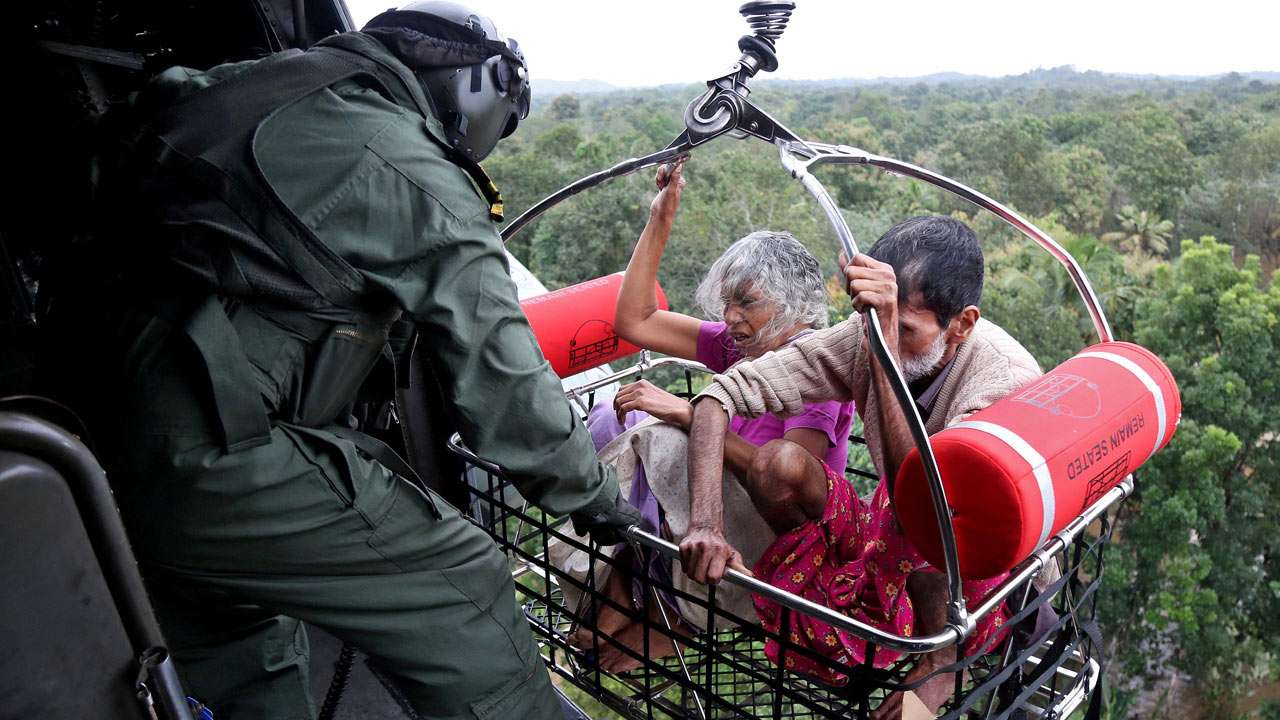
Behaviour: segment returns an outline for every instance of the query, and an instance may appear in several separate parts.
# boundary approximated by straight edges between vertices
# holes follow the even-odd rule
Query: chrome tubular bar
[[[573,401],[599,389],[628,378],[638,376],[655,368],[667,366],[676,366],[699,372],[710,373],[710,369],[700,363],[675,357],[661,357],[654,359],[650,359],[647,352],[643,352],[641,362],[628,368],[613,373],[576,387],[566,392],[566,397]]]
[[[798,138],[770,116],[748,101],[750,80],[761,71],[772,71],[777,65],[772,49],[785,28],[791,10],[779,13],[777,6],[795,5],[784,1],[772,3],[770,8],[752,8],[763,4],[750,1],[738,9],[756,33],[754,38],[744,37],[738,46],[743,55],[722,75],[707,81],[707,89],[688,104],[683,116],[685,127],[663,150],[641,157],[625,160],[612,167],[577,180],[532,206],[502,229],[501,236],[505,242],[550,208],[576,194],[614,178],[686,156],[694,148],[726,134],[741,138],[753,136],[766,142],[797,142]],[[762,55],[760,41],[767,45],[768,51]]]
[[[950,625],[939,633],[929,636],[908,637],[890,633],[762,581],[754,577],[727,567],[724,580],[759,596],[767,599],[892,650],[914,653],[926,652],[957,644],[973,627],[955,627]],[[628,538],[654,549],[675,562],[679,562],[679,547],[636,526],[631,526],[627,531]]]
[[[783,158],[783,165],[795,175],[797,171],[807,175],[810,167],[823,164],[859,164],[878,168],[889,173],[919,180],[949,192],[993,214],[1039,245],[1059,262],[1066,270],[1086,306],[1100,341],[1112,341],[1114,336],[1102,305],[1083,270],[1073,256],[1047,234],[1014,211],[982,193],[954,180],[916,165],[871,153],[854,147],[813,142],[778,142]],[[824,205],[824,209],[830,218],[832,211]]]
[[[1130,474],[1118,485],[1114,487],[1045,543],[1038,551],[1011,570],[1009,576],[979,607],[974,613],[975,617],[981,617],[991,612],[1017,588],[1042,570],[1054,555],[1066,549],[1075,538],[1111,508],[1130,495],[1134,487],[1134,478]]]
[[[972,633],[978,621],[995,611],[1012,593],[1021,588],[1051,561],[1052,557],[1066,548],[1092,523],[1132,492],[1133,481],[1131,476],[1097,500],[1091,507],[1052,537],[1035,553],[1018,565],[966,620],[962,628],[952,625],[931,636],[904,636],[887,632],[732,569],[726,569],[725,581],[791,609],[802,613],[891,650],[910,653],[929,652],[958,644]],[[652,548],[675,561],[679,562],[679,547],[636,526],[632,526],[626,533],[630,539]]]
[[[767,114],[745,100],[746,90],[744,85],[735,82],[724,86],[712,82],[710,89],[690,103],[685,115],[686,127],[666,148],[642,157],[624,160],[609,168],[584,177],[564,187],[535,204],[515,218],[500,231],[503,242],[507,241],[552,207],[584,191],[615,178],[687,156],[693,149],[721,135],[730,134],[740,138],[752,136],[770,143],[799,142],[796,136]]]
[[[947,621],[950,627],[963,635],[968,624],[967,609],[963,595],[952,515],[941,476],[922,417],[896,360],[886,347],[881,323],[875,308],[867,308],[864,326],[869,333],[870,345],[880,367],[884,369],[891,388],[901,408],[919,453],[929,486],[935,516],[940,532],[949,592]],[[781,163],[818,203],[826,215],[836,234],[846,258],[851,261],[858,253],[855,241],[842,213],[823,185],[808,169],[818,155],[806,160],[798,159],[793,148],[809,148],[805,143],[779,141]],[[891,472],[895,469],[879,468],[883,472]]]
[[[620,162],[609,168],[584,177],[564,187],[535,204],[517,217],[502,229],[501,236],[504,242],[508,240],[535,219],[554,206],[571,197],[614,178],[632,173],[639,170],[675,160],[688,152],[689,146],[673,145],[651,154],[637,158],[630,158]]]
[[[782,165],[818,203],[831,224],[847,258],[853,258],[857,253],[856,245],[842,213],[823,185],[809,169],[819,164],[860,164],[875,167],[890,173],[918,179],[952,193],[994,214],[1045,249],[1066,269],[1092,318],[1100,340],[1107,341],[1113,339],[1111,328],[1095,292],[1075,258],[1045,233],[1010,209],[983,194],[949,178],[917,166],[847,146],[792,140],[779,139],[776,143]],[[965,627],[965,609],[952,516],[939,469],[922,420],[896,363],[884,347],[883,330],[873,307],[866,312],[871,347],[881,367],[885,368],[890,385],[903,411],[922,461],[941,538],[949,590],[948,623],[953,627]]]
[[[951,625],[931,636],[905,636],[885,631],[735,570],[727,569],[724,581],[777,603],[793,611],[800,612],[888,649],[908,653],[923,653],[957,645],[971,634],[980,620],[993,612],[1016,591],[1023,587],[1059,553],[1066,549],[1083,531],[1131,493],[1135,485],[1131,476],[1106,493],[1083,513],[1049,539],[1033,554],[1013,569],[1008,576],[982,603],[975,611],[967,615],[962,626]],[[676,562],[680,559],[678,546],[643,530],[637,525],[627,529],[626,534],[629,540],[653,549]],[[492,473],[501,474],[501,467],[470,452],[455,433],[449,440],[448,448],[471,464]]]
[[[778,603],[794,611],[800,612],[893,650],[916,653],[925,652],[958,644],[973,628],[973,622],[963,629],[949,626],[938,634],[921,637],[907,637],[887,632],[799,596],[732,569],[726,569],[725,581]],[[627,529],[626,534],[629,540],[653,549],[676,562],[680,560],[678,546],[645,531],[636,524]],[[476,455],[463,445],[458,435],[454,434],[447,443],[451,451],[464,458],[468,463],[492,473],[500,474],[501,470],[497,465]]]

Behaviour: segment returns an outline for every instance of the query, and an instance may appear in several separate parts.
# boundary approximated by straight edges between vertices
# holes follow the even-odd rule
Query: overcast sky
[[[1280,71],[1280,0],[1216,0],[1212,2],[1156,2],[1124,0],[1008,1],[798,0],[798,7],[778,47],[781,66],[775,77],[794,79],[861,78],[922,75],[947,71],[998,76],[1063,65],[1111,72],[1198,75],[1237,71]],[[468,6],[493,18],[501,32],[518,39],[528,58],[532,77],[560,80],[597,79],[624,87],[706,80],[737,59],[736,40],[747,28],[736,10],[740,0],[470,0]],[[357,27],[392,3],[387,0],[346,0]]]

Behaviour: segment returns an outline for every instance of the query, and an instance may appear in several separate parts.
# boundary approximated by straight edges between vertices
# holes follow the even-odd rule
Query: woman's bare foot
[[[594,626],[583,624],[568,636],[568,641],[572,646],[582,650],[592,650],[596,634],[606,637],[615,636],[635,620],[635,614],[629,615],[611,604],[597,600]],[[609,600],[624,608],[630,609],[634,612],[635,604],[631,594],[631,576],[622,560],[614,559],[618,564],[613,567],[605,581],[604,594]]]
[[[568,638],[570,643],[583,650],[598,648],[598,665],[608,672],[620,673],[640,668],[646,655],[645,640],[645,623],[632,617],[628,617],[610,608],[615,613],[626,620],[623,627],[607,632],[602,627],[597,630],[598,636],[587,628],[581,628]],[[676,654],[675,636],[691,636],[693,631],[670,609],[665,607],[665,614],[656,606],[655,602],[649,602],[649,620],[652,624],[648,632],[648,659],[659,659]],[[593,644],[598,639],[598,646]]]
[[[929,679],[913,691],[896,692],[887,697],[870,716],[872,720],[912,720],[921,716],[922,708],[930,713],[924,717],[935,717],[939,708],[951,697],[954,690],[955,673],[941,673]],[[922,655],[916,665],[907,675],[904,682],[909,684],[925,677],[955,660],[955,648],[949,648]],[[913,695],[911,699],[906,698],[908,694]]]
[[[643,664],[641,658],[645,658],[644,633],[645,628],[642,623],[634,622],[601,644],[599,663],[601,669],[615,673],[620,673],[640,668]],[[648,659],[659,659],[675,654],[675,646],[672,638],[666,631],[654,628],[649,631]],[[623,647],[631,651],[629,654]]]
[[[602,670],[618,673],[633,670],[642,666],[645,655],[645,623],[641,621],[636,599],[632,595],[630,548],[624,548],[611,562],[612,567],[601,592],[611,603],[599,598],[596,602],[594,624],[583,623],[568,636],[567,641],[572,647],[585,651],[596,650],[599,654],[597,661]],[[672,609],[658,606],[659,600],[651,597],[644,602],[652,628],[648,633],[648,658],[657,659],[672,656],[676,651],[673,635],[691,636],[692,632]]]
[[[570,645],[581,650],[593,650],[598,635],[603,646],[609,637],[616,637],[626,629],[635,623],[634,618],[610,606],[602,606],[598,610],[596,615],[597,621],[596,626],[581,625],[568,636],[567,640]]]
[[[908,698],[908,692],[896,692],[887,697],[871,715],[872,720],[913,720],[918,717],[933,717],[954,691],[955,674],[943,672],[909,693],[914,698]],[[908,579],[907,588],[914,608],[917,634],[928,635],[941,631],[946,625],[946,602],[949,595],[944,574],[930,571],[926,572],[916,571]],[[956,649],[952,647],[921,655],[915,666],[904,679],[908,683],[918,681],[957,659]]]
[[[907,691],[894,694],[885,700],[879,708],[871,713],[870,717],[874,720],[931,720],[936,717],[938,711],[929,709],[919,698],[914,691]]]

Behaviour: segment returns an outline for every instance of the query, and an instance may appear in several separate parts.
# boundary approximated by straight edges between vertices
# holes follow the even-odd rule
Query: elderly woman
[[[817,260],[789,233],[764,231],[752,233],[734,243],[714,264],[696,291],[696,301],[710,321],[660,309],[653,288],[685,182],[681,165],[660,168],[657,174],[658,194],[651,206],[650,218],[636,245],[619,293],[614,324],[617,335],[643,348],[703,363],[714,372],[722,372],[743,358],[756,358],[827,324],[827,293]],[[753,419],[736,418],[725,436],[725,466],[737,475],[745,478],[760,445],[779,439],[791,441],[832,468],[844,469],[847,458],[847,442],[854,413],[853,404],[833,401],[810,404],[802,414],[785,418],[769,414]],[[637,420],[636,410],[687,430],[692,418],[691,404],[643,379],[619,390],[613,403],[619,425]],[[597,610],[596,630],[635,650],[643,644],[641,623],[605,605]],[[631,499],[654,528],[662,528],[662,512],[642,477],[632,486]],[[631,583],[624,572],[612,572],[606,586],[609,596],[623,606],[634,606]],[[606,670],[621,670],[638,665],[638,661],[613,647],[602,650],[600,663]],[[650,639],[651,656],[669,651],[669,641],[654,634]]]
[[[827,293],[817,261],[799,241],[786,232],[755,231],[736,242],[714,263],[696,291],[696,301],[710,322],[677,312],[660,310],[653,288],[685,182],[680,163],[673,168],[661,167],[657,173],[658,194],[651,206],[650,218],[634,250],[619,293],[614,325],[619,336],[643,348],[699,362],[720,373],[741,359],[758,357],[827,324]],[[725,462],[729,469],[745,474],[758,446],[780,437],[798,444],[833,468],[844,468],[853,409],[850,403],[828,402],[809,405],[805,413],[786,419],[771,414],[733,422],[726,438]],[[688,402],[643,380],[620,389],[613,402],[619,416],[636,409],[687,429],[693,412]]]

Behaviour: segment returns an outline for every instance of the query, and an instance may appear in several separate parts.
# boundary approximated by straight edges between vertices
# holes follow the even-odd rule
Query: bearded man
[[[862,314],[724,372],[695,399],[689,446],[690,531],[680,544],[683,570],[696,581],[718,583],[728,566],[743,569],[741,555],[724,539],[721,502],[724,431],[732,415],[797,414],[810,402],[855,400],[871,457],[882,480],[871,499],[859,498],[843,476],[843,468],[830,468],[794,443],[777,440],[759,449],[744,484],[755,506],[779,537],[753,569],[762,580],[881,628],[902,635],[929,635],[945,626],[946,577],[926,563],[900,529],[892,503],[894,475],[914,445],[904,413],[892,393],[887,374],[868,347]],[[934,434],[987,406],[1041,374],[1036,361],[1014,338],[979,314],[985,262],[973,230],[951,217],[916,217],[896,225],[844,269],[855,309],[876,308],[888,351],[899,363],[928,433]],[[800,640],[840,664],[856,664],[864,659],[865,642],[798,613],[783,614],[775,603],[756,597],[756,609],[766,630]],[[840,682],[844,674],[791,652],[786,658],[797,670]],[[932,710],[943,702],[950,680],[943,674],[916,691]],[[977,649],[999,631],[1002,617],[995,612],[980,622],[966,649]],[[979,603],[1002,578],[965,582],[964,593],[971,607]],[[942,650],[923,659],[912,676],[920,676],[952,659]],[[897,654],[880,650],[875,664],[887,665]],[[771,641],[765,650],[776,659],[778,649]]]

